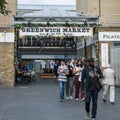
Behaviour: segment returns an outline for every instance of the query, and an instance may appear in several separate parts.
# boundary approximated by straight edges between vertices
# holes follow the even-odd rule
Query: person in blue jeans
[[[81,91],[84,92],[84,88],[86,93],[85,102],[86,118],[87,119],[89,119],[90,113],[90,108],[91,98],[92,100],[92,108],[91,115],[92,113],[91,118],[93,120],[95,120],[97,112],[97,106],[98,94],[101,88],[102,87],[100,83],[99,78],[102,78],[103,76],[103,75],[99,67],[94,65],[94,59],[92,58],[91,57],[88,61],[88,63],[89,65],[83,69],[82,73],[81,84]]]
[[[67,80],[67,76],[69,72],[68,68],[65,64],[65,61],[63,60],[61,60],[61,62],[60,66],[59,66],[57,71],[58,75],[59,86],[60,92],[60,101],[61,103],[64,99],[64,92],[66,85]]]

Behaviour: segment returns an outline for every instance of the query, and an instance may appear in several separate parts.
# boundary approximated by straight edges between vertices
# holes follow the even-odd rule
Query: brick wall
[[[120,0],[91,0],[93,1],[89,0],[76,0],[76,4],[77,12],[79,13],[83,12],[85,14],[94,16],[98,15],[96,16],[100,16],[100,24],[104,25],[105,26],[117,26],[119,25],[120,27]]]
[[[0,42],[0,87],[13,87],[14,85],[14,42],[10,42],[10,43],[7,42],[3,43],[5,42]],[[14,30],[10,29],[6,29],[6,32],[10,31],[14,32]],[[4,30],[0,29],[0,32]]]
[[[6,0],[7,4],[8,2],[7,8],[12,12],[10,13],[6,16],[5,16],[1,14],[0,15],[0,25],[1,27],[10,26],[14,23],[14,16],[16,15],[17,7],[17,0]]]
[[[14,43],[4,43],[6,44],[2,43],[0,45],[0,86],[4,86],[13,87],[14,85]],[[5,48],[6,46],[6,50]]]

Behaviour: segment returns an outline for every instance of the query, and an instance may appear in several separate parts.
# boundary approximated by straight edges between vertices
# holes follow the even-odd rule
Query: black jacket
[[[67,78],[75,76],[73,74],[73,67],[72,66],[68,66],[69,74],[68,73]]]
[[[87,67],[85,67],[82,72],[81,83],[81,91],[87,90],[86,91],[88,90],[90,81],[89,76],[89,66]],[[99,80],[99,78],[102,78],[103,76],[103,75],[99,67],[98,66],[94,66],[95,70],[96,68],[96,73],[100,75],[98,76],[100,77],[96,78],[96,86],[99,91],[102,87],[101,84]]]

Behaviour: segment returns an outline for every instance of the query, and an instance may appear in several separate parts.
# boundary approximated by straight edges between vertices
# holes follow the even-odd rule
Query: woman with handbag
[[[73,74],[75,75],[75,100],[79,100],[80,92],[81,81],[80,78],[82,76],[80,76],[83,69],[82,62],[81,60],[78,60],[76,65],[73,70]]]

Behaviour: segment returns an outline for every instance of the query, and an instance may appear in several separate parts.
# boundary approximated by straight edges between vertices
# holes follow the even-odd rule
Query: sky
[[[34,4],[37,5],[35,4],[40,5],[75,5],[76,4],[76,0],[18,0],[18,4]]]

